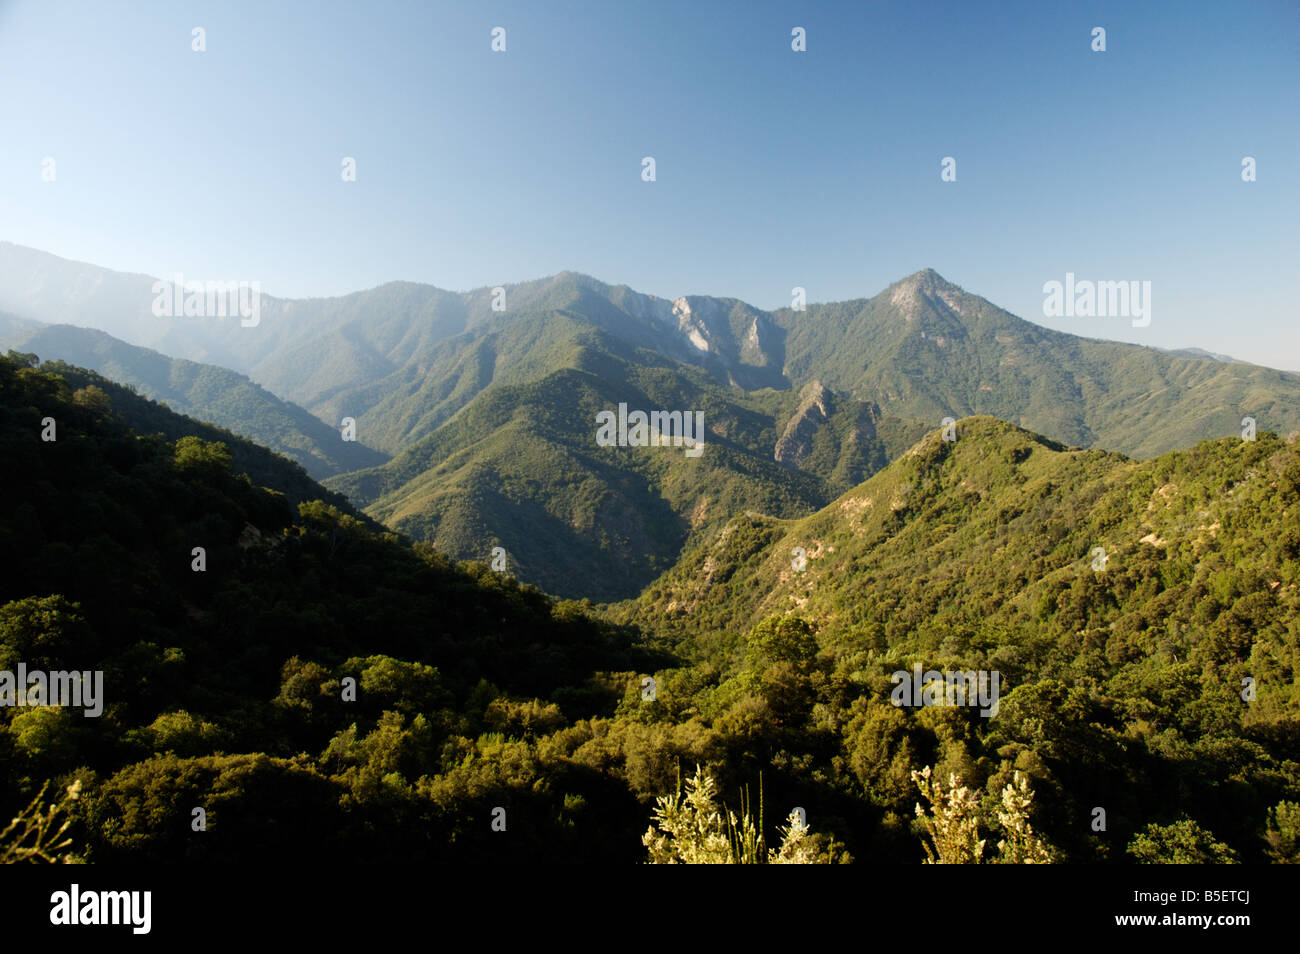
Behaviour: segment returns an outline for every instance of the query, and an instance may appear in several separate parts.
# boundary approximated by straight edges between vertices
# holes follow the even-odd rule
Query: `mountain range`
[[[0,310],[9,314],[0,343],[86,365],[286,453],[371,515],[456,557],[483,559],[502,546],[513,573],[556,594],[606,600],[631,597],[681,556],[747,509],[785,520],[809,516],[901,455],[946,418],[990,415],[1072,447],[1095,447],[1144,459],[1240,431],[1247,415],[1264,431],[1300,429],[1300,376],[1244,363],[1081,337],[1040,327],[946,281],[930,268],[908,276],[871,298],[767,311],[735,299],[695,295],[666,300],[569,271],[538,281],[459,293],[402,281],[336,298],[291,300],[263,296],[256,327],[221,318],[159,318],[152,314],[154,278],[108,271],[0,242]],[[698,459],[661,447],[599,447],[595,416],[622,403],[635,410],[702,410],[707,448]],[[65,328],[33,328],[32,321],[88,326],[121,342]],[[334,437],[344,418],[355,419],[356,442]]]

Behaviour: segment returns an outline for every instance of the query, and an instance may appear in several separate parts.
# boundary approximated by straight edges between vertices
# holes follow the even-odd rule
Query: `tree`
[[[772,616],[755,625],[747,636],[748,652],[752,668],[760,671],[773,664],[780,662],[788,662],[801,672],[806,672],[819,651],[813,627],[808,621],[796,616]]]
[[[1126,853],[1138,864],[1227,864],[1238,863],[1235,852],[1227,845],[1219,841],[1207,830],[1191,819],[1182,819],[1170,825],[1150,824],[1130,842]]]
[[[1274,863],[1300,864],[1300,803],[1283,801],[1268,811],[1267,829],[1265,837],[1269,847],[1265,851]]]
[[[12,671],[19,662],[24,662],[32,669],[59,668],[65,658],[75,653],[93,652],[97,648],[95,634],[87,625],[79,605],[58,594],[43,597],[26,597],[0,606],[0,670]]]
[[[40,360],[37,354],[31,353],[20,352],[10,349],[6,354],[7,359],[20,367],[29,368],[35,368],[40,364]]]
[[[73,402],[99,416],[106,416],[112,413],[112,406],[110,398],[98,385],[89,385],[75,391],[72,396]]]
[[[231,471],[232,457],[226,445],[220,442],[209,442],[193,436],[184,436],[177,440],[174,446],[173,461],[178,471],[205,479],[213,479],[227,474]]]

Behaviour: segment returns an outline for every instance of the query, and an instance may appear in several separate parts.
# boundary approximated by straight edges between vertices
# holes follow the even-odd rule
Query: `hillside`
[[[684,545],[748,507],[790,516],[807,514],[854,481],[877,469],[922,426],[880,417],[858,402],[842,400],[829,415],[806,423],[799,446],[781,454],[778,435],[793,410],[788,391],[751,396],[719,386],[704,373],[661,359],[623,360],[593,347],[574,354],[574,369],[557,370],[525,385],[499,385],[483,393],[448,423],[382,467],[333,478],[326,482],[384,523],[459,558],[487,560],[494,546],[505,548],[512,573],[557,595],[607,599],[631,596],[674,561]],[[595,440],[597,414],[623,403],[632,409],[701,410],[708,444],[697,458],[671,447],[600,447]]]
[[[927,269],[901,280],[870,299],[808,306],[806,314],[783,309],[771,316],[786,331],[784,360],[787,376],[798,386],[815,376],[829,388],[875,403],[892,415],[932,422],[935,427],[942,417],[993,416],[1074,446],[1101,448],[1148,458],[1210,438],[1239,433],[1243,416],[1255,417],[1258,427],[1286,433],[1300,429],[1300,375],[1210,356],[1193,356],[1053,331],[1016,317]],[[1081,333],[1105,326],[1083,327]]]
[[[126,344],[105,333],[69,325],[42,326],[17,333],[0,334],[0,345],[96,371],[105,377],[131,387],[145,397],[165,404],[176,413],[207,421],[294,459],[315,479],[382,464],[388,458],[357,441],[342,441],[341,433],[294,404],[282,400],[242,375],[224,368],[168,357],[155,351]]]
[[[660,696],[665,712],[722,715],[753,680],[754,631],[776,632],[821,674],[796,693],[789,674],[769,669],[764,697],[773,708],[797,703],[805,737],[782,756],[827,774],[831,788],[864,786],[874,803],[900,826],[916,798],[906,767],[937,756],[939,777],[952,770],[994,794],[1014,765],[1034,777],[1043,808],[1036,827],[1079,858],[1109,858],[1144,826],[1192,819],[1206,846],[1213,831],[1246,857],[1257,851],[1265,806],[1300,793],[1300,698],[1296,661],[1300,656],[1300,445],[1263,432],[1255,442],[1223,438],[1144,462],[1098,451],[1072,450],[1003,422],[977,416],[960,421],[955,444],[932,432],[900,459],[814,515],[795,521],[743,514],[686,555],[639,599],[608,608],[611,618],[636,621],[691,663]],[[999,672],[1003,683],[1001,707],[992,719],[953,709],[895,709],[888,675],[915,665],[928,669]],[[1107,809],[1110,835],[1088,829],[1093,805]]]
[[[314,481],[297,462],[225,429],[177,413],[140,395],[131,387],[114,382],[92,371],[55,360],[39,363],[35,354],[10,351],[6,360],[23,367],[35,367],[60,377],[75,393],[85,391],[80,400],[105,411],[138,434],[157,436],[172,442],[188,437],[222,444],[228,449],[235,471],[248,475],[255,485],[283,494],[288,502],[294,505],[307,500],[320,499],[373,526],[378,526],[355,510],[346,497],[326,490]]]
[[[740,515],[689,553],[627,608],[648,625],[665,632],[706,633],[742,630],[770,614],[796,613],[818,623],[824,638],[851,643],[870,633],[869,643],[937,646],[934,633],[951,640],[955,628],[971,638],[982,629],[1034,632],[1037,639],[1070,642],[1081,628],[1109,627],[1140,581],[1158,569],[1164,592],[1178,585],[1198,594],[1197,580],[1231,565],[1239,594],[1267,600],[1280,622],[1295,614],[1296,588],[1279,581],[1293,573],[1300,514],[1290,506],[1300,475],[1298,445],[1263,431],[1255,442],[1226,438],[1145,462],[1099,451],[1071,449],[990,417],[959,420],[957,441],[944,442],[937,429],[890,465],[812,516],[781,521],[755,513]],[[1096,598],[1110,609],[1080,616],[1076,604]],[[790,554],[795,546],[806,549],[806,568],[795,573]],[[1106,550],[1105,572],[1091,571],[1093,547]]]
[[[0,543],[15,559],[0,582],[0,670],[101,672],[100,712],[89,719],[77,708],[7,704],[0,708],[0,810],[15,814],[49,780],[83,782],[71,833],[89,861],[324,861],[343,849],[355,860],[534,860],[554,852],[576,859],[634,860],[643,811],[629,791],[590,772],[556,767],[535,787],[536,769],[499,772],[491,741],[477,767],[469,757],[482,733],[553,730],[574,719],[611,707],[630,675],[611,679],[599,669],[627,670],[650,659],[628,634],[477,566],[457,567],[427,548],[413,548],[316,499],[295,506],[236,471],[224,443],[188,436],[173,440],[136,434],[118,413],[124,390],[111,396],[62,366],[33,369],[0,357],[0,483],[16,503],[0,515]],[[491,843],[473,819],[488,812],[485,803],[509,805],[522,837]],[[189,825],[192,805],[205,806],[208,830],[197,835]],[[599,821],[583,813],[583,796],[601,804]],[[41,440],[47,417],[55,421],[54,441]],[[574,817],[595,821],[573,831]],[[355,702],[343,691],[354,680]]]

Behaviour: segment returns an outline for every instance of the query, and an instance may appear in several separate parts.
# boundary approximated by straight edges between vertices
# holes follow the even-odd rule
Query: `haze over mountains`
[[[1254,417],[1260,430],[1300,430],[1300,376],[1253,365],[1065,334],[1023,320],[924,269],[870,298],[767,312],[734,299],[690,295],[671,301],[570,272],[504,288],[505,311],[494,311],[491,288],[458,294],[403,281],[331,299],[285,300],[264,296],[256,328],[228,318],[157,318],[151,313],[154,279],[97,268],[0,242],[0,333],[4,345],[88,366],[288,454],[389,526],[435,543],[454,557],[487,559],[492,546],[506,547],[512,572],[559,595],[612,599],[633,595],[681,554],[748,509],[785,519],[807,516],[885,466],[946,417],[993,416],[1066,444],[1150,457],[1212,437],[1240,434],[1242,416]],[[641,410],[703,410],[707,434],[705,454],[695,460],[668,448],[600,448],[595,443],[595,414],[622,403]],[[31,320],[91,327],[129,344],[70,329],[24,327]],[[343,417],[357,420],[357,443],[334,441]],[[1103,319],[1079,327],[1093,335],[1106,332]]]
[[[0,330],[0,340],[9,348],[95,370],[110,379],[131,386],[144,396],[166,404],[174,411],[209,422],[241,434],[266,447],[295,459],[316,479],[382,463],[388,456],[372,450],[359,442],[340,440],[340,433],[299,406],[279,398],[241,374],[222,367],[167,356],[153,350],[131,345],[100,331],[68,325],[39,325],[24,323]]]

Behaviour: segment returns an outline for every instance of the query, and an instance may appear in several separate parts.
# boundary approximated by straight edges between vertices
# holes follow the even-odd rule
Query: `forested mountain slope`
[[[850,399],[834,401],[791,435],[790,420],[799,415],[791,392],[763,392],[751,396],[719,385],[704,373],[664,359],[628,360],[594,347],[575,355],[573,368],[558,370],[528,384],[497,386],[485,392],[448,423],[384,466],[333,478],[325,485],[342,493],[380,521],[461,559],[488,559],[493,547],[505,548],[512,573],[557,595],[608,599],[632,595],[675,560],[685,544],[749,507],[789,516],[809,514],[836,493],[876,470],[923,430],[924,425],[881,417],[875,409]],[[598,415],[622,405],[635,409],[702,413],[705,446],[696,457],[676,446],[598,446]]]
[[[742,514],[690,552],[637,600],[609,608],[614,619],[636,620],[691,663],[659,696],[667,712],[722,713],[752,686],[753,631],[779,623],[787,658],[802,667],[808,682],[770,668],[761,693],[774,712],[795,705],[805,733],[802,750],[837,788],[864,786],[891,824],[904,824],[916,795],[906,773],[931,759],[995,794],[1013,767],[1029,772],[1038,783],[1041,828],[1076,858],[1121,858],[1123,845],[1145,826],[1195,823],[1197,850],[1209,852],[1212,831],[1245,856],[1259,856],[1265,807],[1300,793],[1300,443],[1262,432],[1255,441],[1225,438],[1144,462],[1098,451],[1072,450],[990,417],[958,421],[956,442],[945,442],[937,429],[891,465],[814,515],[795,521]],[[895,709],[889,674],[917,666],[932,670],[1000,672],[1003,697],[992,719],[958,708]],[[1094,806],[1109,812],[1109,836],[1089,828]]]
[[[504,800],[525,837],[486,845],[503,859],[570,849],[580,856],[636,857],[635,838],[624,845],[597,824],[566,836],[564,818],[581,811],[564,792],[614,792],[601,802],[603,822],[636,830],[644,816],[634,797],[607,782],[551,774],[541,789],[518,771],[466,787],[444,773],[477,776],[466,759],[482,731],[563,724],[557,699],[572,718],[610,707],[622,687],[594,677],[600,669],[626,669],[646,657],[623,632],[479,567],[458,568],[427,548],[415,549],[318,500],[291,507],[283,495],[259,487],[235,469],[225,444],[187,435],[175,440],[138,434],[124,422],[138,398],[88,373],[54,365],[40,370],[0,357],[0,485],[14,505],[0,514],[0,542],[12,559],[0,585],[0,670],[103,672],[102,715],[86,719],[79,707],[0,706],[0,810],[17,812],[46,779],[83,781],[73,832],[88,860],[326,859],[345,849],[355,859],[474,857],[485,848],[473,816]],[[200,835],[191,828],[191,808],[206,808],[208,829]],[[153,419],[172,418],[173,434],[190,426],[155,404]],[[341,689],[354,679],[354,703]]]
[[[11,348],[92,370],[114,381],[133,387],[145,397],[163,403],[178,413],[213,423],[296,460],[316,479],[380,464],[388,457],[367,447],[360,441],[343,441],[340,429],[332,427],[296,405],[280,399],[245,376],[228,369],[175,358],[122,342],[102,332],[68,325],[54,325],[0,335],[0,342]]]

